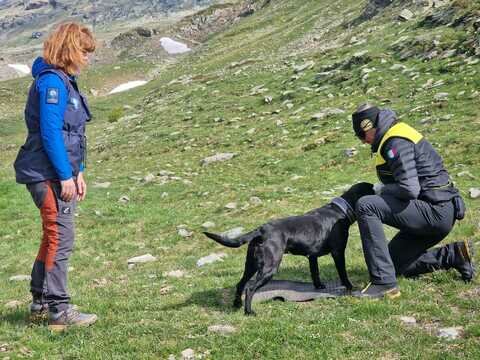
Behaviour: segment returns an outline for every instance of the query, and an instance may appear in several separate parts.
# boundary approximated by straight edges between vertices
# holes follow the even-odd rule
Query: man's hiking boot
[[[475,274],[475,270],[473,264],[473,246],[472,241],[454,242],[455,259],[452,265],[461,275],[462,279],[466,282],[470,282],[473,278]]]
[[[82,313],[72,306],[69,306],[67,309],[58,313],[54,313],[50,312],[49,315],[48,328],[53,331],[65,331],[68,327],[77,326],[88,326],[96,322],[98,316],[94,314],[88,314]]]
[[[379,285],[370,283],[361,291],[357,291],[352,294],[353,296],[361,298],[379,299],[383,298],[392,299],[398,298],[401,294],[396,284],[392,285]]]

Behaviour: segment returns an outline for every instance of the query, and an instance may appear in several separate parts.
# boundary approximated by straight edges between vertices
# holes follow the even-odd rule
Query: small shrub
[[[119,107],[112,109],[108,115],[108,122],[113,123],[118,121],[123,115],[123,108]]]

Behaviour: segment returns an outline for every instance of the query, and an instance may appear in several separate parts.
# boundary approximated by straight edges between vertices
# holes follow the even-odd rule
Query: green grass
[[[472,237],[478,249],[480,204],[468,197],[468,188],[478,186],[479,162],[477,99],[479,65],[467,66],[458,58],[425,62],[412,58],[401,64],[416,69],[405,73],[389,69],[400,60],[390,45],[402,35],[414,37],[427,31],[449,41],[461,38],[466,29],[420,29],[412,23],[395,23],[393,10],[350,31],[359,38],[366,33],[366,45],[347,45],[323,53],[318,47],[342,37],[345,29],[337,25],[358,16],[363,5],[351,0],[336,2],[311,0],[303,1],[278,1],[222,33],[212,35],[203,48],[160,71],[158,78],[143,87],[114,96],[90,98],[95,119],[88,127],[89,153],[86,176],[90,187],[87,200],[78,206],[76,247],[70,263],[69,285],[74,304],[99,315],[99,322],[89,329],[74,329],[62,335],[50,334],[45,326],[27,324],[28,284],[8,282],[10,275],[28,274],[39,244],[40,226],[38,213],[24,187],[15,184],[11,165],[24,138],[22,109],[29,80],[0,83],[0,103],[11,104],[2,115],[0,165],[0,285],[0,346],[8,343],[4,356],[54,359],[167,358],[189,348],[211,359],[294,358],[474,359],[480,357],[478,282],[463,284],[454,270],[425,276],[416,281],[400,279],[402,297],[396,301],[362,301],[344,298],[299,304],[274,302],[253,305],[259,316],[250,318],[232,309],[234,286],[243,272],[245,249],[225,249],[203,237],[201,224],[208,220],[216,222],[215,232],[238,226],[250,229],[272,218],[301,213],[322,205],[341,192],[339,187],[359,181],[376,181],[369,149],[360,145],[353,136],[348,114],[362,101],[378,102],[395,109],[402,118],[426,135],[439,151],[468,204],[467,218],[456,226],[445,242]],[[346,59],[365,47],[373,60],[363,67],[377,69],[362,83],[362,67],[350,68],[346,82],[315,84],[315,76],[322,66]],[[101,88],[104,84],[129,80],[156,65],[131,62],[116,70],[113,65],[91,71],[80,78],[83,89]],[[357,229],[353,225],[347,251],[347,271],[357,288],[369,281]],[[277,278],[310,281],[307,259],[286,255]],[[437,339],[436,328],[462,325],[466,332],[461,339],[449,342]],[[199,160],[218,152],[239,153],[232,161],[202,167]],[[148,253],[158,257],[158,262],[127,269],[127,258]],[[213,252],[227,252],[224,261],[197,269],[196,260]],[[208,325],[231,324],[237,329],[236,335],[222,336],[207,332]],[[324,279],[337,278],[331,257],[320,258],[320,270]],[[326,107],[344,109],[347,113],[316,121],[309,118]],[[147,183],[140,180],[149,173],[158,174],[163,170],[172,171],[177,178]],[[292,65],[313,59],[316,65],[295,80]],[[182,223],[195,233],[189,239],[178,237],[176,227]],[[282,92],[293,89],[292,110],[283,105]],[[311,36],[321,33],[319,42],[307,51],[300,51]],[[409,315],[417,318],[417,326],[404,326],[397,317]],[[435,103],[432,98],[439,92],[449,92],[448,103]],[[431,78],[445,83],[427,91],[420,88]],[[13,311],[2,306],[10,300],[22,300],[23,306]],[[165,276],[171,270],[184,270],[188,276],[178,279]],[[353,146],[360,150],[358,155],[348,159],[342,151]],[[323,137],[328,141],[307,152],[304,147]],[[258,84],[268,89],[264,94],[249,95]],[[109,189],[94,188],[93,183],[112,182]],[[224,205],[235,200],[238,210],[225,210]],[[260,205],[248,204],[253,195],[263,199]],[[256,59],[242,66],[230,66],[245,59]],[[117,201],[124,194],[131,199],[126,205]],[[466,169],[477,178],[456,175]],[[265,95],[273,96],[273,104],[264,104]],[[192,78],[186,85],[171,80]],[[448,121],[439,120],[450,113],[454,116]],[[331,196],[322,193],[333,188]],[[113,112],[116,122],[108,121]],[[123,117],[114,112],[121,108]]]

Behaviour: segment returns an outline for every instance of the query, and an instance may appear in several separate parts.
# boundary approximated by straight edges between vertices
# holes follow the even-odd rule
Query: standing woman
[[[76,79],[82,69],[88,65],[88,55],[95,50],[95,41],[90,30],[79,24],[70,22],[62,24],[55,29],[45,42],[43,56],[36,59],[32,67],[33,82],[30,89],[25,110],[25,119],[28,132],[25,144],[21,147],[14,164],[17,182],[26,185],[36,205],[40,210],[43,232],[40,248],[32,269],[31,291],[33,299],[30,309],[32,318],[43,318],[48,314],[49,329],[62,330],[71,325],[88,325],[94,323],[97,318],[95,314],[82,314],[71,304],[67,289],[67,277],[68,261],[74,245],[74,215],[77,201],[85,199],[87,187],[83,175],[86,150],[85,125],[92,118],[85,98],[79,91]]]

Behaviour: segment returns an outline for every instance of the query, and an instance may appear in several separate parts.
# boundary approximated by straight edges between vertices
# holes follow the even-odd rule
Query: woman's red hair
[[[88,28],[73,22],[60,24],[50,35],[44,44],[44,58],[47,63],[61,69],[67,73],[72,75],[78,73],[81,69],[87,65],[87,61],[85,60],[84,53],[92,53],[96,47],[96,43],[92,33]]]

